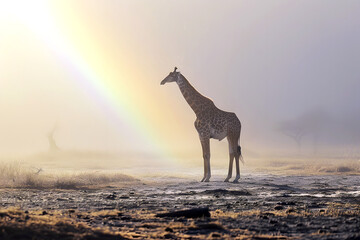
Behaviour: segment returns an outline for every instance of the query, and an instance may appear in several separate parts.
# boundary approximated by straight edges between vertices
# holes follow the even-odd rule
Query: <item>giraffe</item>
[[[242,157],[240,144],[239,146],[241,128],[241,124],[235,113],[222,111],[216,107],[212,100],[204,96],[197,91],[181,73],[177,71],[177,67],[175,67],[174,71],[169,73],[169,74],[161,83],[162,86],[166,83],[175,82],[178,84],[179,88],[185,99],[196,115],[196,119],[194,124],[199,136],[203,152],[204,168],[204,176],[201,181],[208,182],[211,176],[210,163],[210,138],[217,139],[220,141],[227,137],[229,148],[229,167],[228,174],[225,180],[227,183],[232,176],[233,162],[234,158],[236,161],[236,176],[233,182],[236,183],[240,180],[240,173],[239,158],[244,164]]]

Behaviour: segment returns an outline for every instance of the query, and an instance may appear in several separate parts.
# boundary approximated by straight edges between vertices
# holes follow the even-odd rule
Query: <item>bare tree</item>
[[[301,145],[302,137],[304,136],[305,132],[305,131],[302,126],[298,125],[296,122],[288,120],[289,121],[284,121],[279,124],[278,129],[280,132],[294,140],[298,147],[299,151],[301,150]]]
[[[60,150],[56,143],[55,139],[54,138],[54,133],[57,127],[56,124],[50,132],[49,132],[47,136],[49,145],[49,152],[56,152]]]
[[[306,135],[311,136],[312,140],[313,150],[316,155],[318,149],[319,139],[326,126],[331,123],[332,119],[331,115],[324,110],[319,108],[304,113],[298,117],[294,119],[281,122],[278,127],[278,130],[285,135],[292,138],[297,144],[300,151],[303,137]]]

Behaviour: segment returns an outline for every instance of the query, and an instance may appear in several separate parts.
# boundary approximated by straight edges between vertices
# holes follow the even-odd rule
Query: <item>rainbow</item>
[[[160,112],[153,112],[152,107],[163,101],[147,92],[151,84],[158,87],[160,81],[149,83],[142,79],[141,73],[128,64],[129,60],[119,56],[119,51],[124,56],[131,57],[130,50],[118,45],[111,37],[99,34],[99,30],[90,23],[84,21],[81,15],[82,11],[73,6],[66,6],[67,1],[20,1],[10,1],[10,6],[4,11],[14,13],[16,19],[26,26],[42,42],[54,53],[70,74],[76,76],[78,86],[86,90],[114,121],[127,125],[130,130],[139,141],[142,146],[144,146],[159,158],[166,159],[175,158],[162,135],[158,133],[164,123]],[[171,121],[175,121],[176,113],[166,117]]]

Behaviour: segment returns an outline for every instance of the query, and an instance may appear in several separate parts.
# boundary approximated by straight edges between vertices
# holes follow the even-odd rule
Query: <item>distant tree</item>
[[[49,132],[47,136],[49,145],[49,152],[56,152],[60,150],[56,143],[56,142],[54,138],[54,133],[56,129],[56,126],[54,126],[52,130]]]
[[[317,154],[318,148],[319,139],[326,125],[328,125],[332,120],[332,116],[323,109],[317,108],[319,109],[314,109],[305,113],[294,119],[284,121],[279,124],[278,130],[285,135],[292,138],[297,144],[300,151],[301,147],[302,139],[305,135],[310,135],[313,140],[313,152]]]
[[[295,122],[293,121],[287,120],[289,121],[284,121],[279,124],[278,129],[280,132],[289,137],[293,139],[297,145],[300,152],[302,137],[304,136],[305,132],[305,130]]]

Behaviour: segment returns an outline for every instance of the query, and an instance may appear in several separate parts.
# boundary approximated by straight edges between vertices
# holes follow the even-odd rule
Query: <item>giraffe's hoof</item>
[[[204,178],[200,181],[203,182],[204,182],[205,178]]]
[[[223,181],[225,182],[229,182],[229,178],[227,178]]]
[[[205,179],[204,183],[205,182],[209,182],[209,179]]]
[[[236,179],[232,182],[235,183],[239,183],[239,179]]]

